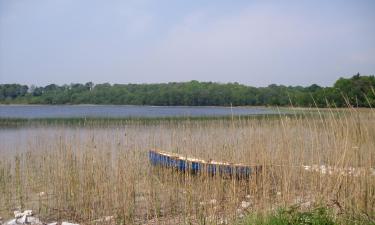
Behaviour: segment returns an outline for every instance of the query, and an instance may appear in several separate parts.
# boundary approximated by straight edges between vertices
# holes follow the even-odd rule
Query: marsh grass
[[[369,221],[375,221],[375,177],[372,173],[375,166],[375,115],[372,109],[361,109],[349,108],[338,112],[334,109],[320,110],[316,109],[300,111],[290,108],[291,114],[274,116],[221,118],[212,120],[201,119],[169,120],[114,120],[110,123],[104,121],[70,125],[63,122],[34,124],[18,128],[4,129],[1,134],[4,141],[0,142],[0,216],[7,218],[15,208],[33,209],[46,221],[63,219],[86,223],[108,216],[114,216],[110,223],[125,224],[159,223],[164,224],[212,224],[237,221],[238,217],[251,213],[268,213],[278,208],[292,205],[318,202],[334,210],[335,215],[359,215]],[[152,168],[148,162],[148,150],[154,148],[195,157],[263,166],[262,175],[247,180],[223,179],[219,177],[195,176],[161,168]],[[350,174],[341,172],[327,173],[306,171],[302,165],[325,165],[340,169],[355,168],[361,172]],[[243,201],[249,202],[248,208],[240,206]],[[7,137],[8,129],[13,132]]]
[[[194,121],[207,121],[230,120],[234,118],[249,119],[263,119],[267,118],[269,119],[274,118],[276,119],[280,116],[277,114],[255,114],[253,115],[229,116],[183,116],[185,117],[177,116],[155,117],[113,117],[109,118],[103,117],[88,117],[84,118],[80,117],[42,118],[15,118],[11,117],[7,118],[6,117],[0,118],[0,128],[24,127],[37,126],[61,126],[59,125],[68,126],[111,126],[109,125],[117,126],[121,126],[131,124],[142,124],[146,125],[151,124],[158,124],[161,122],[171,122]],[[290,112],[286,110],[283,110],[283,115],[288,116]]]

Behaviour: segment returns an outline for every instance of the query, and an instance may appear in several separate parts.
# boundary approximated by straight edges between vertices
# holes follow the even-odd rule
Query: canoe
[[[252,175],[255,175],[261,172],[262,168],[262,165],[252,166],[237,163],[221,162],[211,160],[206,162],[206,160],[188,157],[179,154],[155,150],[149,150],[149,158],[151,165],[156,166],[174,169],[178,171],[191,173],[192,174],[207,174],[213,176],[218,175],[226,177],[248,178]]]

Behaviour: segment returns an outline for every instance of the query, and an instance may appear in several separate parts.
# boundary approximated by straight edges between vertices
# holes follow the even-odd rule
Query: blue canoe
[[[187,157],[178,154],[155,150],[149,150],[149,160],[153,166],[158,166],[162,167],[175,169],[182,172],[188,172],[194,174],[205,173],[213,176],[218,175],[227,177],[248,178],[252,175],[257,174],[262,170],[262,166],[251,166],[240,164],[235,164],[226,162],[206,161],[205,160]]]

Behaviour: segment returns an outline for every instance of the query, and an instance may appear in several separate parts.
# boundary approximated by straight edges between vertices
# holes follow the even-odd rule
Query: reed
[[[103,122],[72,126],[61,123],[56,124],[44,123],[38,126],[25,126],[0,130],[0,216],[7,218],[15,208],[34,209],[45,221],[65,219],[88,224],[107,216],[114,216],[107,224],[139,224],[150,223],[173,224],[202,224],[231,223],[250,213],[266,213],[278,208],[296,205],[309,208],[317,204],[326,206],[333,210],[336,216],[350,215],[354,218],[359,215],[369,221],[375,221],[375,112],[371,109],[348,108],[344,110],[330,109],[299,110],[290,108],[291,114],[274,116],[224,118],[212,120],[199,119],[195,120],[154,120],[146,123],[142,120],[124,120],[108,123]],[[147,159],[149,149],[160,149],[199,158],[242,163],[250,165],[263,165],[262,175],[248,180],[225,179],[203,175],[195,176],[166,169],[151,167]]]

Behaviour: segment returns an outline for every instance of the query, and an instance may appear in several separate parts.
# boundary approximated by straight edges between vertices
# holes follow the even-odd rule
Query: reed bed
[[[333,208],[337,216],[344,214],[354,221],[357,216],[373,222],[375,218],[375,113],[372,109],[361,109],[349,108],[338,112],[334,109],[301,111],[295,109],[295,114],[256,118],[249,117],[212,120],[157,120],[150,123],[139,121],[78,125],[35,125],[18,128],[5,128],[0,130],[0,216],[7,218],[14,209],[33,209],[46,221],[66,219],[87,224],[99,223],[118,224],[231,224],[250,213],[265,213],[281,207],[296,205],[308,208],[318,204]],[[148,149],[159,149],[204,159],[210,159],[263,166],[263,173],[248,180],[226,179],[201,175],[182,174],[172,170],[151,167],[148,161]]]

